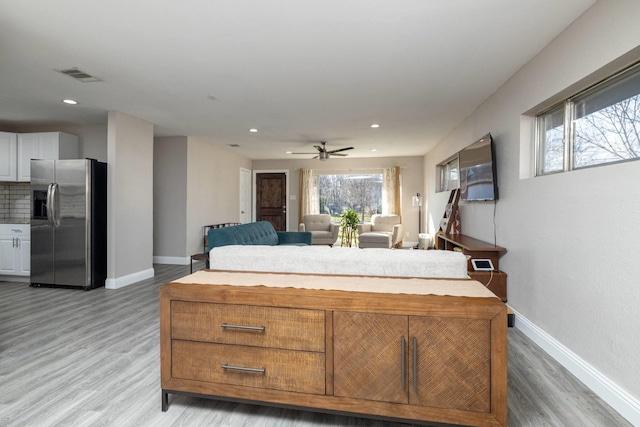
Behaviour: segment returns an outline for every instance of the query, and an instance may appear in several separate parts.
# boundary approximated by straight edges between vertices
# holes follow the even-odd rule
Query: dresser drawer
[[[172,338],[175,339],[287,349],[324,352],[325,344],[325,311],[317,310],[293,309],[240,305],[171,301],[171,324]]]
[[[320,353],[219,344],[172,340],[172,377],[182,379],[297,392],[315,394],[325,394],[325,355]]]

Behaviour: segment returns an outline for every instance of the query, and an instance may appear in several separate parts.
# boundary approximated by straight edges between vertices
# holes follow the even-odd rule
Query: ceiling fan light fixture
[[[317,153],[297,152],[286,152],[289,154],[316,154],[312,159],[318,159],[321,161],[325,161],[329,159],[331,155],[343,157],[348,156],[342,152],[354,149],[354,147],[345,147],[333,150],[327,150],[326,145],[326,141],[320,141],[320,145],[314,145],[314,147],[317,151]]]

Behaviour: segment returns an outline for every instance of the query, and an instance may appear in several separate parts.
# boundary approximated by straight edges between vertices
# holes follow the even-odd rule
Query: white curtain
[[[317,191],[313,174],[313,170],[300,168],[299,173],[299,223],[301,223],[304,215],[320,213],[317,199]]]
[[[400,174],[400,167],[384,168],[383,171],[382,207],[382,214],[397,214],[400,218],[400,222],[402,222],[401,209],[401,197]],[[395,247],[400,248],[402,247],[402,237]]]
[[[382,214],[396,214],[401,216],[401,203],[400,180],[400,166],[389,168],[383,168],[382,209]]]

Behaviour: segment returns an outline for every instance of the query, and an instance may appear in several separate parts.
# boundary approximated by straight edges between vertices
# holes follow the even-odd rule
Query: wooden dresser
[[[217,399],[349,413],[360,416],[418,422],[433,422],[470,425],[505,426],[507,421],[507,375],[506,306],[479,283],[467,280],[413,279],[258,273],[240,273],[202,271],[163,286],[160,291],[161,363],[162,410],[167,411],[170,393],[193,394]]]

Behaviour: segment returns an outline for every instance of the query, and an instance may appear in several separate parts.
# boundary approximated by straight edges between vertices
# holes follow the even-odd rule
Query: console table
[[[489,243],[461,234],[444,234],[440,233],[436,235],[436,247],[440,249],[451,250],[458,248],[469,257],[467,268],[469,276],[473,279],[477,280],[486,285],[493,292],[505,302],[507,302],[507,274],[499,270],[499,260],[502,255],[507,252],[506,248]],[[495,270],[491,272],[485,271],[474,271],[473,267],[471,263],[471,259],[491,259]]]
[[[505,305],[477,282],[464,279],[426,279],[271,273],[200,271],[161,287],[160,292],[160,330],[162,411],[169,410],[169,394],[178,393],[218,399],[289,407],[403,421],[459,424],[475,426],[507,426],[507,314]]]

